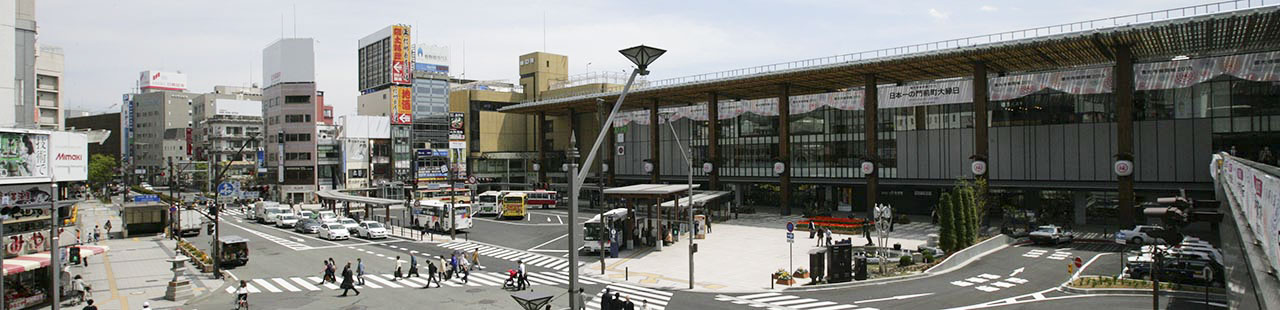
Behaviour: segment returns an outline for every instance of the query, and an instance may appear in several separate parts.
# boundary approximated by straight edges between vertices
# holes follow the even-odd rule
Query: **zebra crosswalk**
[[[616,293],[619,297],[628,298],[640,309],[665,310],[673,294],[669,292],[654,289],[619,283],[612,283],[607,286],[596,294],[594,298],[586,302],[587,309],[601,309],[601,303],[606,291],[612,295]],[[648,306],[643,308],[639,306]]]
[[[528,265],[538,266],[559,271],[568,271],[568,267],[569,263],[567,259],[505,248],[469,242],[448,242],[437,245],[447,249],[457,250],[468,253],[478,248],[479,254],[490,257],[510,261],[514,261],[521,260]],[[578,266],[585,265],[581,261]]]
[[[774,292],[765,293],[737,296],[717,295],[715,300],[737,304],[749,305],[753,307],[776,309],[795,309],[818,310],[877,310],[876,308],[864,307],[848,304],[842,304],[834,302],[783,294]]]
[[[340,290],[338,283],[321,282],[321,278],[316,276],[298,276],[296,277],[259,278],[246,280],[246,289],[251,293],[278,293],[305,292],[326,290]],[[390,274],[365,274],[364,283],[355,285],[357,289],[383,289],[420,288],[426,286],[428,281],[426,277],[417,277],[396,279]],[[503,287],[509,276],[504,272],[494,272],[476,271],[469,274],[465,283],[459,274],[450,279],[439,283],[439,287]],[[545,286],[568,285],[568,273],[547,271],[548,272],[530,272],[528,278],[531,285],[538,286]],[[640,288],[627,288],[637,296],[654,296],[664,292]],[[585,284],[599,285],[610,283],[605,281],[580,277],[579,282]],[[229,294],[233,294],[238,287],[230,286],[224,290]],[[433,282],[433,287],[438,284]]]

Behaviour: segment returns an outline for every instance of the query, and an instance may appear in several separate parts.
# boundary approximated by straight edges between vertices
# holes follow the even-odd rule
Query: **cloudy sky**
[[[192,92],[210,92],[214,85],[244,85],[261,80],[261,49],[282,36],[295,36],[315,38],[318,85],[339,115],[355,113],[357,39],[394,23],[414,25],[414,42],[451,46],[453,74],[472,79],[517,81],[518,55],[541,50],[569,56],[571,75],[592,71],[624,71],[630,64],[615,51],[640,43],[670,50],[651,67],[652,79],[659,79],[1065,23],[1208,3],[1188,0],[972,1],[830,1],[808,0],[780,1],[534,1],[272,1],[268,0],[170,1],[112,1],[38,0],[36,9],[40,43],[62,46],[65,51],[65,103],[72,108],[103,112],[133,87],[139,71],[155,69],[185,72]]]

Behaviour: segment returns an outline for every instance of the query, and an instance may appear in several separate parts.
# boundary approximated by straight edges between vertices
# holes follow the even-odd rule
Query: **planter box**
[[[792,285],[796,282],[795,281],[794,279],[790,279],[786,280],[778,279],[780,280],[776,280],[776,284],[783,285]]]
[[[793,274],[793,278],[804,279],[809,277],[809,275],[806,271],[806,273],[795,273]]]

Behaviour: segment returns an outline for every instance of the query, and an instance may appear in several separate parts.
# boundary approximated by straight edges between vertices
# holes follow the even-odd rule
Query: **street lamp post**
[[[616,115],[636,77],[640,75],[648,75],[647,66],[667,51],[661,49],[640,45],[618,51],[636,65],[605,122],[601,124],[602,128],[597,136],[595,142],[589,152],[585,162],[589,163],[593,161]],[[570,174],[570,207],[568,216],[571,220],[568,228],[569,232],[569,284],[568,288],[570,296],[577,296],[578,278],[578,262],[576,242],[574,237],[577,226],[577,201],[581,184],[585,181],[585,174],[578,174],[577,161],[574,159],[574,166]],[[579,308],[579,303],[586,302],[575,298],[570,298],[570,309]]]
[[[222,279],[221,270],[221,246],[219,242],[220,234],[220,214],[223,207],[220,201],[221,195],[220,191],[215,191],[215,197],[213,214],[214,224],[214,234],[212,239],[214,256],[212,260],[214,269],[213,276],[218,279]],[[221,182],[224,175],[231,165],[231,163],[228,163],[220,169],[216,169],[217,173],[211,183],[211,187]],[[236,157],[242,156],[246,146],[255,141],[258,137],[251,135],[248,140],[244,142],[236,152]]]
[[[694,166],[691,157],[691,144],[687,150],[681,145],[680,140],[672,122],[675,112],[660,112],[659,115],[666,122],[673,133],[673,137],[680,153],[687,163],[688,177],[688,187],[687,194],[688,200],[687,207],[689,210],[688,214],[689,226],[689,288],[693,290],[694,282],[694,254],[696,251],[696,246],[694,242],[695,235],[693,197],[693,184],[692,179]]]

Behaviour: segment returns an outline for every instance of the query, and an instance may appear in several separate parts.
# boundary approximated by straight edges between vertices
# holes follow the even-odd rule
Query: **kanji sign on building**
[[[408,87],[393,86],[390,88],[392,109],[391,120],[391,124],[412,124],[412,88]]]
[[[391,65],[392,84],[412,84],[412,66],[411,61],[412,51],[410,39],[410,30],[409,26],[399,25],[392,26],[391,47],[392,62]]]

